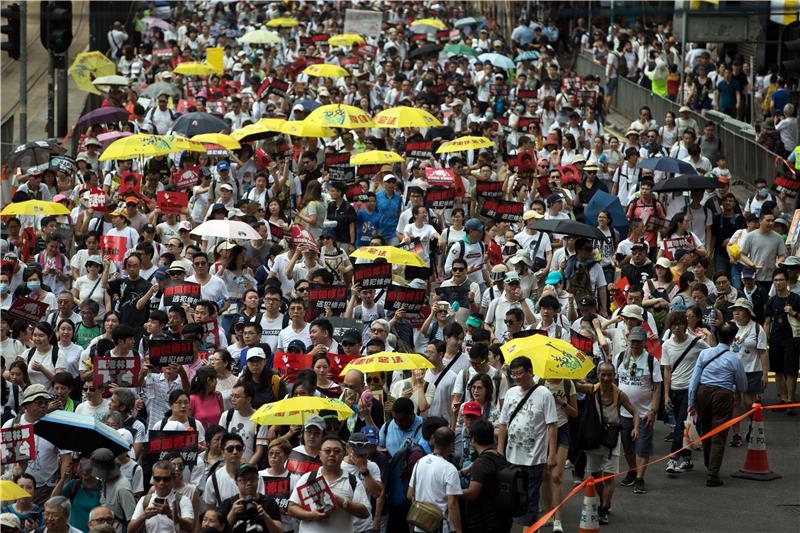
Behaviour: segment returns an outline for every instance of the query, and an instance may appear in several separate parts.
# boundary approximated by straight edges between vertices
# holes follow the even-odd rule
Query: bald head
[[[455,441],[455,434],[450,427],[444,426],[446,427],[441,427],[434,432],[433,437],[433,445],[437,453],[444,455],[450,454]]]
[[[349,370],[346,374],[343,380],[343,383],[346,387],[350,388],[359,393],[363,392],[364,384],[364,375],[361,371],[357,370]]]
[[[93,508],[89,514],[88,524],[90,528],[94,528],[103,524],[114,525],[114,513],[109,507],[101,505]]]

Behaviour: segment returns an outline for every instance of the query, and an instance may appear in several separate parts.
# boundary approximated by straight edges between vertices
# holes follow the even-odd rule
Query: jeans
[[[683,447],[683,436],[685,428],[684,423],[687,416],[688,406],[688,389],[686,390],[672,390],[669,392],[672,403],[672,409],[675,419],[675,426],[673,434],[673,441],[670,451],[674,452]],[[691,450],[685,450],[680,453],[680,457],[691,457]]]
[[[741,291],[743,287],[742,276],[742,271],[741,267],[737,264],[731,266],[731,283],[733,287]]]
[[[714,272],[725,272],[730,278],[731,270],[731,264],[728,258],[727,253],[723,252],[719,253],[715,253],[714,258]]]
[[[545,463],[531,466],[522,466],[528,473],[528,513],[521,516],[516,519],[517,523],[524,526],[529,526],[534,524],[538,518],[538,514],[540,495],[539,497],[541,483],[543,478]]]

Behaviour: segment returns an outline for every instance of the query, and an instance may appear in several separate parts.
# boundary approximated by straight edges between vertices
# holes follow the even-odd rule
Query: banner
[[[184,339],[157,339],[148,341],[149,353],[149,364],[153,366],[162,367],[173,363],[181,365],[185,365],[193,363],[194,359],[193,341]]]
[[[429,167],[425,169],[426,179],[431,186],[447,187],[451,187],[454,185],[455,173],[454,169],[444,168],[433,168]]]
[[[323,475],[318,475],[310,482],[296,487],[300,500],[300,505],[305,509],[309,511],[318,511],[327,512],[336,508],[335,498]]]
[[[458,302],[461,308],[469,308],[470,304],[469,293],[469,283],[461,286],[451,286],[447,287],[441,286],[435,289],[436,294],[440,297],[440,301],[445,301],[451,303]]]
[[[505,200],[488,199],[484,201],[480,214],[485,217],[510,222],[518,222],[522,220],[524,209],[524,204],[520,202]]]
[[[101,236],[100,250],[103,257],[107,256],[113,261],[124,261],[127,248],[127,238],[122,236],[105,236]]]
[[[51,170],[59,171],[71,176],[77,171],[77,165],[75,159],[69,156],[63,155],[51,155],[49,165]]]
[[[95,211],[102,212],[106,212],[106,196],[103,190],[99,188],[94,188],[89,191],[87,202],[87,208]]]
[[[426,300],[426,289],[416,289],[394,285],[390,285],[386,292],[385,309],[394,311],[405,309],[407,315],[412,314],[419,314]]]
[[[425,206],[429,208],[438,209],[453,208],[457,190],[452,187],[445,188],[436,186],[427,190],[425,194]]]
[[[426,159],[432,156],[432,141],[424,141],[420,142],[407,143],[405,149],[406,156],[421,159]]]
[[[317,471],[321,465],[320,460],[293,449],[288,458],[287,465],[287,469],[290,473],[301,475],[311,471]]]
[[[142,178],[141,174],[130,172],[125,172],[120,176],[121,180],[119,190],[119,194],[135,193],[139,194],[141,191],[141,182]]]
[[[568,188],[575,188],[569,186],[574,186],[580,184],[580,175],[576,167],[572,165],[566,166],[559,166],[558,169],[561,175],[562,185]]]
[[[321,312],[328,308],[335,312],[340,311],[344,311],[350,298],[350,289],[345,286],[332,286],[312,283],[309,288],[308,298],[311,308]]]
[[[356,319],[333,316],[327,318],[333,327],[333,338],[340,343],[343,336],[348,330],[354,330],[358,332],[359,338],[361,337],[364,326],[363,321]]]
[[[0,430],[0,445],[1,457],[0,464],[5,465],[35,459],[36,455],[35,442],[35,437],[32,424],[29,424]]]
[[[328,172],[331,181],[345,181],[353,177],[353,167],[349,165],[350,155],[349,151],[336,153],[326,154],[324,162],[324,166]]]
[[[13,323],[14,320],[22,320],[34,324],[40,321],[45,316],[50,306],[46,303],[26,297],[21,296],[14,299],[10,307],[4,314],[10,319],[8,323]]]
[[[184,303],[189,304],[190,307],[194,307],[201,299],[201,286],[197,283],[182,281],[170,281],[164,289],[163,294],[164,304],[167,309],[174,305],[182,306]]]
[[[139,387],[139,375],[141,367],[141,362],[139,356],[132,355],[123,357],[103,356],[95,356],[93,359],[93,385],[98,388],[104,388],[110,383],[115,383],[121,387]]]
[[[188,169],[180,169],[173,172],[172,179],[177,190],[182,191],[186,191],[198,184],[200,175],[198,167],[191,167]]]
[[[162,214],[181,214],[182,210],[188,206],[188,194],[185,192],[169,192],[161,191],[157,193],[157,205]]]
[[[269,84],[268,89],[268,93],[273,94],[280,97],[286,97],[287,92],[290,86],[289,82],[282,80],[272,80]]]
[[[346,9],[343,33],[352,33],[379,38],[382,34],[382,24],[384,13],[381,11],[377,11],[354,9]]]
[[[504,182],[498,181],[478,181],[476,184],[476,190],[477,196],[487,199],[490,198],[502,198],[503,194],[503,188]]]
[[[571,336],[570,341],[573,346],[591,357],[593,353],[593,341],[577,332],[573,329],[570,329]]]
[[[280,352],[275,352],[273,359],[273,368],[277,371],[279,376],[287,383],[291,384],[295,382],[299,371],[304,369],[311,368],[311,364],[313,356],[309,354],[303,354]]]
[[[392,278],[392,265],[389,263],[380,263],[376,264],[368,263],[357,264],[353,264],[354,274],[354,282],[361,285],[362,289],[366,288],[379,289],[386,288],[391,284]]]

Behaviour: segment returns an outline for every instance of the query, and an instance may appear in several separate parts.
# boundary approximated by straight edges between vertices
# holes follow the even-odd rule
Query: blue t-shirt
[[[393,420],[384,424],[379,433],[379,446],[386,448],[390,455],[394,455],[397,451],[401,449],[406,440],[416,441],[421,435],[422,418],[419,416],[415,416],[415,420],[407,430],[403,430],[398,427],[397,423]]]
[[[381,190],[376,194],[377,206],[377,212],[379,215],[379,231],[382,237],[387,241],[395,237],[400,214],[402,209],[402,199],[400,194],[396,193],[390,198],[388,198],[385,191]]]
[[[771,93],[771,98],[774,108],[775,113],[782,113],[783,108],[789,101],[789,92],[785,89],[780,88]]]
[[[90,513],[92,509],[100,505],[100,485],[92,489],[85,487],[77,479],[68,481],[62,488],[62,495],[71,500],[71,510],[69,520],[69,524],[73,527],[82,531],[89,531],[88,522]],[[75,484],[80,484],[77,488],[73,488]]]
[[[367,210],[362,208],[357,212],[356,231],[356,247],[368,246],[372,237],[374,237],[378,232],[380,221],[380,213],[376,210],[371,214],[367,212]]]

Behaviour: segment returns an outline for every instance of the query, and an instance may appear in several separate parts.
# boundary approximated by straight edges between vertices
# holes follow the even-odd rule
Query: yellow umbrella
[[[303,72],[305,74],[316,77],[330,77],[334,78],[350,76],[350,73],[342,67],[336,65],[322,64],[312,64],[305,68]]]
[[[360,44],[366,42],[360,35],[356,34],[340,34],[332,36],[328,40],[328,44],[332,46],[351,46],[354,44]]]
[[[116,160],[123,160],[132,159],[138,157],[145,157],[165,155],[174,151],[174,147],[170,143],[164,136],[147,134],[137,134],[118,139],[109,145],[100,156],[99,161]]]
[[[384,372],[398,370],[411,370],[425,368],[433,368],[433,364],[428,359],[421,355],[412,353],[384,352],[378,352],[378,353],[353,360],[345,366],[340,375],[343,376],[350,370],[358,370],[364,373],[377,372]]]
[[[273,132],[281,132],[281,129],[286,120],[281,118],[263,118],[258,121],[254,124],[261,126],[267,130]]]
[[[23,498],[30,497],[33,496],[23,489],[16,483],[10,480],[0,480],[0,501],[15,501]]]
[[[102,93],[91,83],[95,78],[116,74],[116,65],[104,55],[97,51],[92,51],[78,54],[70,67],[69,71],[80,90],[94,94],[99,95]]]
[[[62,204],[54,202],[37,200],[29,200],[21,202],[8,204],[0,213],[2,215],[70,215],[70,210]]]
[[[345,420],[354,414],[353,410],[340,400],[313,396],[298,396],[262,405],[249,419],[262,426],[277,425],[303,425],[308,417],[315,415],[322,410],[336,411],[339,420]]]
[[[375,125],[379,128],[392,128],[433,127],[442,125],[440,121],[431,114],[424,110],[406,106],[398,106],[383,111],[377,114],[374,118]]]
[[[357,107],[339,104],[331,104],[318,107],[305,118],[306,122],[317,124],[328,127],[353,129],[354,128],[369,128],[374,127],[374,123],[367,112]]]
[[[386,164],[405,161],[403,157],[395,152],[389,151],[373,150],[351,156],[350,161],[350,166],[363,165],[367,165]]]
[[[430,26],[437,29],[442,30],[448,28],[442,21],[435,19],[421,19],[413,21],[410,25],[413,26]]]
[[[494,142],[485,137],[479,136],[463,136],[444,143],[436,150],[436,154],[449,153],[477,149],[494,147]]]
[[[351,254],[351,257],[370,259],[374,260],[380,258],[384,258],[388,263],[423,267],[427,264],[420,258],[418,254],[405,250],[391,246],[370,246],[360,248]]]
[[[274,44],[279,44],[281,41],[280,37],[274,32],[266,30],[261,29],[257,30],[254,30],[247,33],[238,39],[239,43],[258,44],[265,44],[269,45]]]
[[[281,17],[268,21],[266,25],[269,27],[295,27],[299,25],[299,21],[297,19],[290,17]]]
[[[302,121],[297,121],[285,122],[281,127],[281,132],[285,134],[297,137],[318,138],[335,136],[336,134],[335,130],[316,124],[309,123],[304,120]]]
[[[186,62],[178,65],[173,71],[176,74],[188,76],[209,76],[216,73],[216,69],[210,64],[199,62]]]
[[[206,150],[205,146],[199,142],[178,134],[172,134],[164,136],[173,147],[172,152],[188,151],[195,152],[205,152]]]
[[[247,142],[262,139],[272,135],[273,132],[278,131],[271,126],[255,123],[257,124],[250,124],[238,129],[231,134],[232,138],[240,142]]]
[[[527,337],[516,338],[503,344],[501,348],[507,362],[519,356],[526,356],[531,360],[534,372],[538,377],[546,379],[583,379],[595,366],[590,356],[579,350],[568,342],[538,334]]]
[[[236,150],[241,148],[241,144],[235,139],[228,135],[217,133],[209,133],[205,134],[194,135],[190,140],[205,144],[216,144],[228,150]]]

